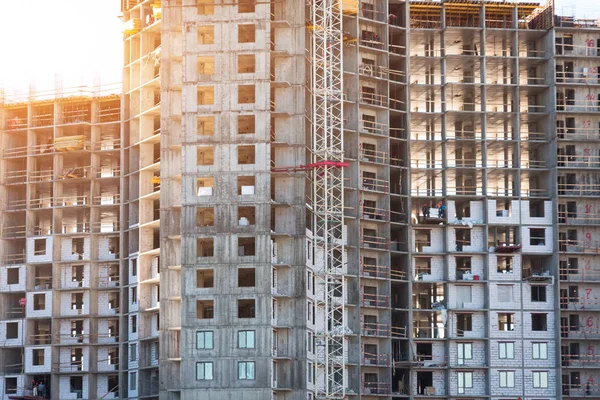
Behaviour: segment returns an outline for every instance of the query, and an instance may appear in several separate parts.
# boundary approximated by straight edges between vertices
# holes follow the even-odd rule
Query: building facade
[[[596,185],[600,131],[600,25],[595,21],[554,15],[552,4],[482,1],[301,1],[123,0],[124,42],[123,96],[57,94],[53,100],[4,100],[0,107],[2,217],[0,292],[0,387],[3,398],[29,391],[31,380],[44,381],[55,399],[273,399],[366,398],[549,399],[599,396],[598,311]]]

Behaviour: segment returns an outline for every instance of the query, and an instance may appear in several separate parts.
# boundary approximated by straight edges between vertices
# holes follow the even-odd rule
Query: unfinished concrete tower
[[[0,244],[0,358],[1,362],[0,397],[7,400],[10,395],[31,394],[31,380],[44,382],[49,397],[59,399],[119,399],[120,322],[120,236],[119,213],[120,193],[121,103],[118,95],[104,95],[98,87],[95,92],[79,89],[46,93],[31,93],[23,99],[7,97],[0,103],[1,183],[0,189],[2,229]],[[120,93],[120,87],[116,86],[109,93]]]
[[[123,293],[122,313],[124,321],[122,352],[122,389],[127,398],[158,398],[159,384],[158,370],[159,362],[159,335],[160,325],[159,314],[160,296],[159,273],[161,242],[160,206],[161,186],[161,142],[162,134],[160,121],[161,99],[160,61],[161,53],[162,8],[159,1],[123,0],[122,5],[123,18],[125,22],[124,41],[123,124],[124,128],[122,158],[124,169],[122,218],[123,226],[123,247],[128,257],[122,262],[122,274],[126,278]]]
[[[591,397],[600,396],[600,323],[599,248],[600,220],[599,183],[600,95],[600,28],[595,20],[579,20],[569,16],[558,16],[555,23],[554,36],[555,48],[556,120],[558,199],[558,242],[560,281],[560,347],[562,374],[562,394],[564,398]]]

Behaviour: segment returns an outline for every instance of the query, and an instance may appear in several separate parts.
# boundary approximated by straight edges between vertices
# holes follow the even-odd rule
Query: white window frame
[[[239,331],[238,332],[238,348],[243,349],[254,349],[255,347],[255,342],[256,340],[255,335],[255,331],[253,330],[241,330]]]
[[[471,372],[458,372],[457,378],[458,380],[458,394],[463,394],[465,393],[465,389],[472,388],[473,386],[473,373]]]
[[[202,350],[213,349],[214,347],[214,331],[197,331],[196,334],[196,348]]]
[[[514,342],[499,342],[498,345],[498,358],[501,359],[514,359]]]
[[[214,363],[212,362],[203,361],[201,362],[197,362],[196,365],[196,380],[213,380],[214,378]]]
[[[546,342],[533,342],[532,345],[532,359],[547,360],[548,358],[548,343]]]
[[[458,365],[463,365],[465,364],[465,360],[472,360],[473,358],[473,343],[458,343],[457,346],[457,361]]]
[[[514,388],[515,386],[515,371],[499,371],[499,387],[504,388]]]
[[[533,371],[533,388],[548,388],[548,371]]]
[[[239,361],[238,364],[238,379],[241,380],[255,380],[255,375],[256,363],[253,361]]]

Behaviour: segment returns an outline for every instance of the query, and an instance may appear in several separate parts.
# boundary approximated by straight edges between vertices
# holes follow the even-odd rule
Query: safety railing
[[[41,198],[31,199],[30,202],[30,208],[35,209],[44,208],[48,208],[53,207],[54,203],[52,197],[39,197]]]
[[[600,365],[600,355],[594,354],[561,354],[561,362],[562,366],[583,367],[596,367]]]
[[[34,170],[29,172],[28,182],[52,181],[54,178],[54,170],[52,169],[48,169],[44,170]]]
[[[363,336],[374,337],[391,337],[391,328],[390,324],[376,323],[367,322],[363,321],[361,329],[361,333]]]
[[[373,220],[385,221],[389,221],[389,210],[365,205],[361,201],[360,214],[362,219]]]
[[[4,178],[4,184],[7,185],[18,184],[22,184],[26,183],[27,171],[28,170],[19,170],[15,171],[5,171]]]
[[[560,280],[563,282],[575,282],[580,283],[591,281],[600,281],[600,270],[590,269],[593,267],[589,266],[589,269],[583,268],[584,269],[572,268],[560,268],[559,273]]]
[[[564,71],[555,71],[556,83],[575,83],[596,84],[600,83],[600,74],[597,73],[597,68],[595,67],[591,69],[591,72],[585,71],[578,72]]]
[[[377,122],[373,121],[364,120],[360,120],[359,129],[360,132],[365,132],[371,134],[379,135],[383,136],[387,136],[388,126],[387,124]]]
[[[365,177],[363,176],[361,183],[361,189],[363,190],[379,192],[387,193],[389,189],[388,185],[388,181],[384,179],[373,178]]]
[[[595,196],[600,195],[600,184],[591,184],[569,183],[558,183],[558,187],[559,195],[584,196]]]
[[[121,148],[121,139],[117,138],[113,138],[109,139],[103,139],[97,142],[93,143],[92,148],[92,150],[97,151],[106,151],[117,150]]]
[[[359,93],[359,101],[364,104],[386,107],[388,106],[388,98],[386,95],[369,92],[363,91],[361,90]]]
[[[600,101],[595,98],[591,95],[588,95],[592,97],[584,99],[572,99],[558,98],[556,103],[557,111],[580,112],[596,112],[600,111]]]
[[[92,204],[95,206],[104,206],[119,205],[120,203],[120,194],[113,194],[111,195],[105,195],[95,196],[94,195]]]
[[[372,294],[361,292],[361,299],[360,303],[361,307],[385,308],[389,308],[390,302],[389,296],[386,295]]]
[[[390,271],[390,279],[395,280],[407,280],[407,274],[405,271],[394,269],[392,268]]]
[[[557,162],[559,167],[574,168],[596,168],[600,167],[600,156],[594,155],[574,155],[558,154],[557,157]]]
[[[23,157],[27,156],[28,152],[28,147],[26,146],[19,146],[21,147],[16,147],[8,149],[3,149],[3,157],[6,158],[10,158]]]
[[[18,199],[20,200],[8,200],[8,203],[6,209],[8,211],[12,211],[16,210],[25,209],[27,204],[27,200],[23,199]]]
[[[390,365],[390,354],[383,354],[371,353],[363,351],[362,354],[361,364],[365,366],[374,366],[385,367]]]
[[[388,152],[383,151],[379,151],[363,147],[364,146],[362,142],[359,146],[359,160],[363,162],[378,163],[384,164],[389,161],[389,156]]]
[[[85,196],[61,196],[56,198],[55,202],[55,206],[60,207],[83,206],[89,204],[89,197],[84,195]]]
[[[481,187],[465,185],[463,186],[448,186],[447,189],[447,194],[450,195],[465,195],[480,196],[483,194],[483,190]]]
[[[443,168],[443,161],[441,160],[431,160],[427,159],[411,158],[411,168],[428,169],[437,168],[435,169],[442,168]]]
[[[361,395],[367,396],[372,395],[390,395],[390,383],[386,382],[363,382],[361,389]]]
[[[26,225],[14,225],[12,226],[6,226],[2,227],[2,237],[5,238],[9,238],[24,237],[26,234]]]
[[[446,338],[446,329],[443,327],[413,327],[412,332],[413,338],[418,339],[431,339]]]
[[[390,267],[384,265],[366,264],[361,260],[361,276],[364,278],[375,278],[388,279],[390,276]]]
[[[388,70],[385,66],[366,64],[359,64],[358,71],[360,75],[383,79],[388,79]]]
[[[61,228],[61,233],[64,234],[86,233],[90,233],[90,225],[91,224],[83,222],[85,223],[63,223],[62,227]]]
[[[389,249],[389,239],[382,237],[378,236],[361,234],[361,247],[365,248],[385,250]]]
[[[91,174],[92,170],[92,166],[72,166],[68,167],[64,167],[57,179],[83,179],[88,178]]]
[[[600,299],[593,299],[591,293],[584,296],[561,296],[560,303],[561,309],[575,309],[596,310],[600,310]]]
[[[25,255],[25,251],[22,251],[24,252],[4,255],[2,258],[2,263],[5,265],[11,265],[24,264],[26,259]]]
[[[559,219],[559,223],[578,225],[593,225],[600,224],[600,214],[592,213],[581,213],[566,211],[559,211],[558,214]]]
[[[589,128],[591,125],[591,121],[584,121],[584,124],[588,127],[575,128],[577,127],[557,127],[556,132],[558,139],[565,140],[600,140],[600,129],[596,128]]]
[[[584,240],[559,239],[559,252],[570,253],[592,253],[596,254],[600,252],[600,241],[588,240],[582,241]]]

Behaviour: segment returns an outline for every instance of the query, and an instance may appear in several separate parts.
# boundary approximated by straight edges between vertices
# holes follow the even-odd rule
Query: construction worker
[[[430,215],[430,207],[426,204],[425,204],[422,209],[422,212],[425,219],[428,219]]]

